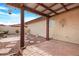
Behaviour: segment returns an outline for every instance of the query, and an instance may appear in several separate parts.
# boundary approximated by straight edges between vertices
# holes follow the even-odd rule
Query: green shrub
[[[19,32],[19,30],[14,31],[18,34]]]
[[[5,33],[3,34],[8,34],[9,33],[8,29],[7,31],[2,31]]]

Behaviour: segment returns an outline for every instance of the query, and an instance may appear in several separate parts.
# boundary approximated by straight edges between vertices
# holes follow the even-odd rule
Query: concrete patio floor
[[[34,45],[29,46],[23,51],[23,55],[26,56],[79,56],[79,45],[77,44],[66,42],[61,41],[57,40],[49,40],[51,41],[46,41],[42,43]]]

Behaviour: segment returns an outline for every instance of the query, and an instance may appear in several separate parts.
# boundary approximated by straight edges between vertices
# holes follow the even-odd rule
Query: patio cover
[[[51,17],[59,14],[70,10],[75,8],[79,8],[79,3],[24,3],[24,7],[26,7],[24,9],[31,12],[44,16],[49,17]],[[18,8],[22,8],[20,6],[20,3],[8,3],[8,5],[13,6]]]
[[[21,43],[21,47],[24,47],[24,10],[26,10],[33,13],[43,16],[47,17],[46,18],[46,40],[49,40],[49,18],[55,16],[55,15],[59,15],[60,14],[71,10],[72,9],[79,8],[79,3],[7,3],[7,5],[9,5],[13,7],[21,9],[21,36],[20,43],[21,41],[20,45]]]

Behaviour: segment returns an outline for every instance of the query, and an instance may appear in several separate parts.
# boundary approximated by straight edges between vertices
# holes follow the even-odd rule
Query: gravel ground
[[[4,54],[0,54],[1,55],[10,55],[15,53],[19,51],[20,49],[20,40],[19,42],[20,37],[18,36],[10,36],[12,37],[8,37],[0,40],[0,50],[2,48],[6,48],[7,45],[16,44],[15,46],[11,47],[12,49],[8,52],[10,53]],[[38,44],[42,42],[46,41],[45,38],[41,37],[42,36],[37,36],[33,35],[29,34],[31,35],[25,35],[25,47],[29,46],[30,45]],[[11,42],[15,41],[17,42],[15,43],[11,43]]]

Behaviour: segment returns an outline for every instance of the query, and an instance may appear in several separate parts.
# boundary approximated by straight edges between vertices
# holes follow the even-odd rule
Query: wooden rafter
[[[52,6],[49,7],[51,8],[56,5],[58,4],[56,3]],[[52,12],[48,13],[48,14],[52,14],[50,13]],[[57,14],[58,14],[58,13],[57,12]]]
[[[76,8],[79,8],[79,6],[77,6],[68,10],[69,11]],[[67,11],[62,12],[57,14],[55,14],[57,15],[61,14],[65,12]],[[50,17],[55,16],[55,15],[54,15],[53,15]]]
[[[66,7],[72,5],[74,3],[70,3],[70,4],[65,5]],[[59,8],[54,11],[57,11],[63,9],[63,7]],[[51,14],[53,13],[48,13]],[[68,10],[67,9],[67,11],[68,11]],[[59,14],[59,13],[58,12],[58,14]]]
[[[50,8],[56,5],[58,3],[55,3],[53,4],[48,8]],[[43,12],[47,10],[46,8],[45,10],[41,11]]]
[[[62,3],[60,3],[67,12],[68,10],[64,4]]]
[[[65,5],[65,7],[72,5],[74,3],[70,3],[70,4]],[[63,9],[63,7],[56,9],[56,11]]]
[[[54,13],[54,15],[57,15],[63,13],[62,11],[61,13],[56,13],[56,11],[58,11],[64,8],[63,7],[60,7],[61,8],[55,9],[55,11],[50,13],[51,13],[45,14],[43,12],[40,12],[38,10],[35,10],[35,9],[31,8],[26,5],[24,6],[25,7],[25,10],[32,12],[32,13],[35,13],[39,15],[46,16],[46,17],[52,17],[50,16],[51,13]],[[21,9],[20,4],[19,3],[8,3],[8,5],[13,6],[13,7],[16,7]],[[43,4],[42,4],[43,6],[42,7],[44,7],[46,10],[53,10],[50,8],[53,7],[53,5],[52,6],[48,7]],[[73,5],[73,3],[70,3],[66,5],[64,4],[66,6],[66,9],[68,6]],[[71,9],[68,9],[68,12],[69,10],[73,9],[72,7]],[[38,3],[40,5],[40,3]],[[76,6],[79,7],[79,6]],[[55,4],[54,5],[55,5]],[[37,6],[38,7],[38,6]],[[44,6],[45,6],[45,7]],[[65,11],[64,12],[65,12]],[[53,15],[52,16],[53,16]]]
[[[49,15],[45,14],[34,9],[30,8],[27,6],[25,6],[25,10],[38,14],[43,16],[50,17]]]
[[[37,4],[34,9],[36,10],[36,8],[40,5]]]
[[[48,15],[43,13],[31,8],[27,6],[24,6],[25,10],[29,11],[33,13],[37,13],[36,14],[48,17],[51,17]],[[13,4],[15,3],[8,3],[6,4],[13,7],[20,8],[21,10],[20,5],[21,4],[17,3]]]
[[[48,10],[49,10],[54,13],[57,14],[56,12],[48,7],[41,3],[38,3],[39,5],[47,9]]]

